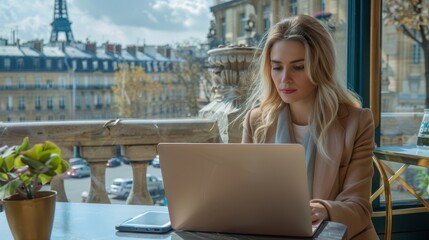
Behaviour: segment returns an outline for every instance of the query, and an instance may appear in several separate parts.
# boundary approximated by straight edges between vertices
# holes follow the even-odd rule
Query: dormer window
[[[52,68],[52,60],[50,59],[46,59],[45,64],[46,69],[48,69],[48,70]]]
[[[18,69],[22,69],[24,66],[24,60],[22,58],[18,58],[16,62],[17,63],[17,67]]]
[[[3,64],[5,69],[10,69],[11,67],[11,59],[9,58],[4,58]]]
[[[82,60],[82,68],[83,70],[87,70],[88,68],[88,64],[87,60]]]
[[[99,61],[95,60],[93,62],[93,70],[97,70],[98,68],[98,62]]]

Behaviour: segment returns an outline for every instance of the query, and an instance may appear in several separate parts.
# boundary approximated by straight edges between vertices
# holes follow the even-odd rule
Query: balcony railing
[[[118,120],[104,121],[75,121],[8,123],[0,123],[0,146],[6,145],[10,146],[20,144],[25,136],[29,137],[32,144],[49,140],[54,142],[61,147],[64,159],[71,159],[73,146],[80,146],[82,157],[88,160],[91,170],[91,182],[87,202],[96,203],[110,203],[105,184],[106,161],[116,155],[116,145],[121,145],[122,154],[130,160],[133,176],[133,189],[127,200],[127,204],[142,204],[149,205],[154,204],[147,188],[146,177],[147,167],[150,161],[156,153],[156,145],[161,142],[220,142],[220,137],[217,125],[213,120],[197,119],[142,120]],[[64,176],[56,176],[51,183],[51,189],[58,191],[57,201],[68,202],[64,186]]]

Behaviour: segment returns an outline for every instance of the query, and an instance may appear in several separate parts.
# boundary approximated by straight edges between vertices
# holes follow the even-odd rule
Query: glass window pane
[[[425,87],[429,80],[429,75],[425,75],[425,65],[429,59],[429,48],[421,44],[422,39],[427,39],[428,35],[421,35],[421,27],[427,31],[427,25],[414,16],[419,15],[419,7],[423,7],[421,19],[428,19],[427,4],[419,5],[418,1],[401,1],[383,0],[382,5],[382,26],[381,79],[381,96],[380,100],[381,112],[380,127],[381,131],[380,146],[397,146],[405,145],[416,146],[418,133],[424,109],[429,107],[425,101],[427,94]],[[415,166],[411,166],[400,176],[412,187],[423,196],[428,197],[428,169]],[[415,201],[415,197],[410,194],[402,185],[395,181],[391,186],[394,204],[402,204],[407,201]],[[386,162],[395,172],[403,165],[398,163]]]

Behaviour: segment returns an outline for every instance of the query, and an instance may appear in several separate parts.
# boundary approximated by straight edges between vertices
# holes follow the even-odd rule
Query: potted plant
[[[54,176],[61,174],[67,171],[69,165],[66,161],[62,159],[61,149],[52,142],[48,141],[30,146],[29,138],[25,137],[21,145],[9,147],[4,147],[0,148],[0,200],[2,201],[10,229],[15,239],[50,239],[54,216],[56,191],[41,191],[42,185],[49,183]]]

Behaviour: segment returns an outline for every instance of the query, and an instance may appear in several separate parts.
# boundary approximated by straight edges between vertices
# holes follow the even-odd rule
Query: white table
[[[145,211],[150,210],[167,211],[167,207],[157,206],[130,205],[110,204],[80,203],[67,203],[57,202],[53,229],[52,231],[51,240],[100,240],[119,239],[123,240],[148,239],[178,240],[197,239],[237,240],[238,239],[258,240],[281,239],[290,239],[286,238],[230,234],[207,233],[195,232],[173,231],[166,234],[150,234],[130,233],[120,232],[116,231],[115,226],[125,220]],[[326,222],[316,233],[317,239],[335,240],[336,239],[345,239],[347,230],[345,225],[333,222]],[[0,240],[13,240],[4,212],[0,212]]]

